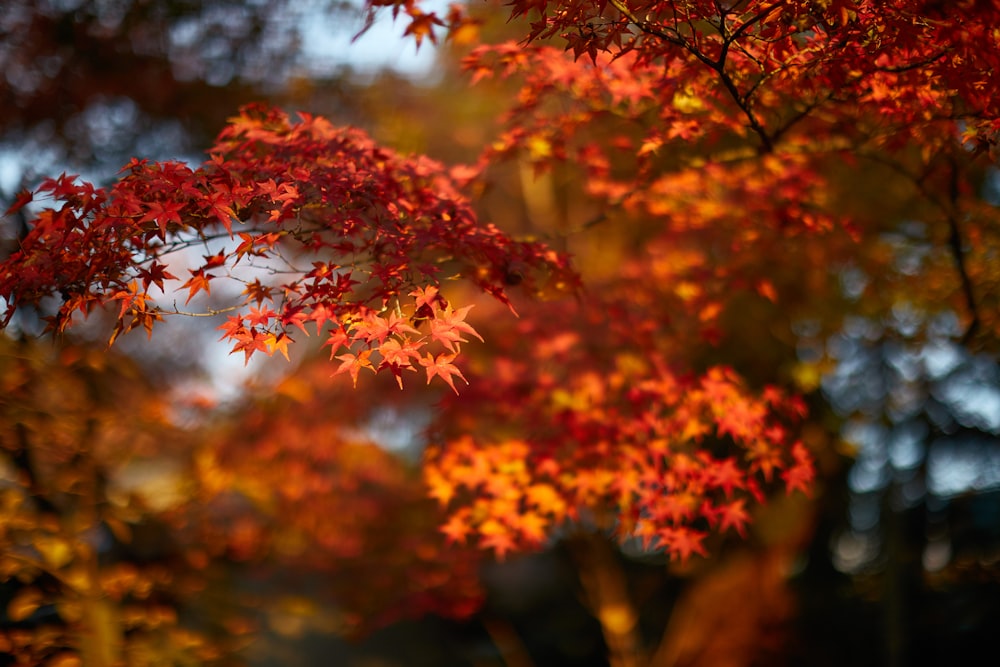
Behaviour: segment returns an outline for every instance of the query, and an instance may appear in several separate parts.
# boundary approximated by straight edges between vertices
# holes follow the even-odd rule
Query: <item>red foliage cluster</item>
[[[862,136],[870,128],[845,124],[845,119],[864,115],[895,131],[882,137],[900,147],[912,139],[926,140],[930,128],[965,119],[986,123],[1000,115],[1000,106],[991,80],[1000,63],[995,30],[1000,9],[992,0],[964,0],[946,5],[926,0],[839,0],[778,2],[762,0],[735,3],[607,0],[600,2],[577,0],[556,6],[546,0],[514,0],[511,15],[530,17],[529,42],[561,37],[577,59],[586,53],[601,71],[584,78],[579,87],[612,87],[600,81],[617,79],[607,57],[624,60],[630,83],[651,77],[660,85],[632,89],[639,98],[667,100],[679,92],[698,95],[704,105],[700,133],[714,134],[720,129],[756,137],[764,150],[770,150],[796,125],[806,119],[812,132],[824,126],[827,134]],[[568,79],[548,75],[544,48],[519,48],[516,57],[544,70],[533,78],[536,91],[559,89]],[[474,68],[486,52],[510,58],[513,45],[481,48],[469,61]],[[658,129],[668,131],[676,111],[670,103],[659,106],[665,116]]]
[[[859,159],[885,160],[887,155],[917,149],[930,172],[933,158],[955,152],[959,138],[971,148],[996,146],[1000,99],[992,79],[1000,64],[1000,40],[994,28],[1000,20],[1000,6],[993,2],[930,3],[921,0],[798,2],[569,2],[555,6],[544,0],[518,0],[512,3],[512,15],[531,17],[527,44],[510,42],[476,47],[463,62],[474,81],[495,76],[515,78],[521,86],[501,137],[488,151],[486,159],[524,154],[540,169],[561,161],[583,167],[589,193],[615,207],[660,217],[673,232],[714,226],[720,217],[737,218],[748,236],[776,228],[786,233],[851,225],[828,179],[830,170]],[[553,42],[564,42],[569,53],[561,56]]]
[[[596,298],[591,307],[546,304],[547,317],[527,317],[504,335],[495,332],[490,338],[500,340],[498,356],[461,396],[448,401],[439,431],[446,436],[429,451],[424,472],[432,495],[452,513],[443,529],[453,542],[469,538],[499,555],[542,546],[549,536],[574,524],[614,528],[620,539],[639,538],[645,548],[660,548],[681,559],[703,551],[708,531],[736,530],[741,536],[750,517],[747,503],[762,502],[766,492],[781,480],[788,491],[807,491],[813,478],[812,457],[788,427],[805,415],[803,403],[771,387],[755,395],[732,370],[716,366],[699,375],[676,373],[645,336],[653,311],[630,314]]]
[[[253,106],[244,110],[221,133],[206,164],[194,170],[181,163],[132,161],[114,186],[103,190],[69,176],[46,180],[36,191],[61,203],[39,212],[19,250],[0,265],[0,294],[7,302],[6,323],[18,307],[39,304],[52,295],[62,299],[49,327],[61,332],[75,315],[110,303],[118,312],[113,337],[139,327],[149,331],[164,315],[181,310],[157,306],[153,286],[162,293],[183,270],[190,276],[178,289],[187,290],[187,301],[230,280],[242,291],[237,305],[210,310],[217,313],[235,311],[221,327],[223,337],[248,359],[256,352],[287,354],[293,327],[308,335],[307,325],[314,325],[355,381],[361,368],[390,371],[400,379],[402,371],[425,368],[428,380],[441,376],[452,387],[458,344],[476,333],[463,321],[468,308],[453,309],[436,290],[441,280],[462,276],[506,304],[507,268],[513,265],[533,270],[527,281],[574,282],[567,260],[540,244],[516,241],[493,226],[480,224],[442,165],[423,157],[406,158],[379,146],[359,130],[335,128],[327,120],[303,114],[299,124],[280,112]],[[424,335],[416,327],[429,321],[430,334]],[[22,196],[14,208],[26,205],[31,198]]]

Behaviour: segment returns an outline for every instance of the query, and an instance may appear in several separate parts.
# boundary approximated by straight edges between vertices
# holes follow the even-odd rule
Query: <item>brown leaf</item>
[[[43,603],[44,599],[40,591],[34,588],[29,587],[23,589],[17,593],[7,606],[7,614],[10,619],[15,622],[19,622],[24,620],[31,616]]]

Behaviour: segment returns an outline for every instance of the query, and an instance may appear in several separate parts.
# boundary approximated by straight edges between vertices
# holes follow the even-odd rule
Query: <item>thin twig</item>
[[[725,70],[725,59],[728,52],[728,43],[724,44],[718,60],[713,60],[699,50],[696,45],[690,43],[675,29],[667,29],[647,21],[641,21],[625,5],[623,0],[609,0],[612,5],[633,24],[645,33],[659,38],[684,49],[718,74],[722,84],[747,119],[751,130],[756,134],[761,143],[761,152],[770,153],[774,148],[773,142],[754,113],[747,98],[740,93],[732,78]],[[742,33],[746,26],[759,19],[755,17],[739,27],[736,33]],[[762,12],[758,15],[761,19],[768,13]]]
[[[193,317],[212,317],[239,310],[243,304],[231,306],[219,309],[208,309],[204,312],[192,312],[180,310],[175,300],[173,306],[173,310],[168,310],[162,309],[157,312],[166,315],[179,315]]]
[[[961,339],[963,345],[967,345],[978,331],[980,324],[979,312],[972,282],[967,269],[960,228],[956,214],[959,195],[958,172],[958,167],[953,157],[950,159],[949,190],[949,211],[946,217],[949,227],[949,244],[962,287],[962,289],[971,318],[968,326]]]
[[[941,211],[949,228],[948,246],[953,258],[970,318],[969,324],[961,338],[962,345],[967,345],[978,331],[981,324],[978,306],[973,283],[967,269],[966,258],[958,217],[959,181],[959,168],[953,156],[948,159],[950,168],[948,200],[947,204],[933,196],[924,182],[929,172],[921,176],[914,175],[897,163],[874,154],[859,152],[858,155],[888,167],[909,179],[915,186],[920,194]]]

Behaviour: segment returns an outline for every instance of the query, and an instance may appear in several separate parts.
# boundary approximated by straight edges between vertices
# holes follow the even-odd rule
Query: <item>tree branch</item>
[[[959,193],[958,182],[958,167],[953,157],[950,161],[949,190],[949,197],[950,209],[946,217],[949,227],[949,245],[961,283],[963,293],[971,318],[968,326],[961,339],[963,345],[967,345],[978,331],[980,324],[979,312],[973,284],[968,272],[966,265],[962,239],[956,212]]]
[[[953,156],[949,157],[949,168],[948,199],[946,203],[932,195],[924,181],[928,174],[921,177],[916,176],[894,161],[860,150],[858,155],[888,167],[909,179],[921,194],[932,204],[941,210],[949,230],[948,244],[959,278],[962,292],[971,320],[961,338],[962,345],[967,345],[978,331],[981,323],[974,286],[968,271],[958,216],[959,182],[959,168]]]
[[[768,12],[762,12],[739,27],[731,39],[724,39],[722,50],[718,60],[711,59],[681,36],[676,30],[667,29],[647,21],[642,21],[625,5],[623,0],[608,0],[612,5],[635,26],[645,33],[667,41],[684,49],[718,74],[722,84],[747,119],[750,128],[761,142],[761,152],[770,153],[774,148],[773,141],[767,133],[751,108],[748,99],[740,93],[733,80],[725,70],[725,60],[730,46],[736,35],[742,34],[748,26],[766,16]]]

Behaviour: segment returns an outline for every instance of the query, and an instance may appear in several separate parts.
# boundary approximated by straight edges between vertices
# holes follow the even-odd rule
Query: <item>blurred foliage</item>
[[[16,188],[25,187],[50,169],[79,169],[105,180],[133,155],[197,158],[226,121],[243,103],[280,96],[308,70],[301,47],[301,34],[312,14],[340,18],[346,31],[359,19],[359,7],[335,0],[317,0],[303,3],[232,0],[13,0],[6,2],[0,23],[0,144],[8,158],[19,157],[25,174]],[[346,72],[329,71],[326,87],[335,88]],[[1,193],[12,198],[13,190]]]
[[[0,354],[0,447],[2,478],[0,482],[0,565],[3,581],[0,593],[4,621],[0,635],[1,652],[14,656],[10,664],[111,665],[123,660],[132,665],[202,662],[216,657],[229,641],[216,642],[209,636],[222,617],[195,628],[187,621],[188,603],[205,587],[203,556],[199,550],[188,551],[181,533],[190,502],[190,478],[183,473],[188,437],[173,425],[168,406],[131,361],[73,345],[57,348],[3,339]]]

